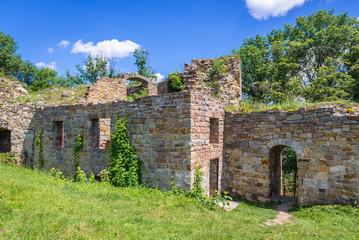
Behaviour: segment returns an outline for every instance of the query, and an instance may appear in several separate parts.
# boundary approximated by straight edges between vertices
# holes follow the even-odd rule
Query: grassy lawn
[[[49,174],[22,168],[10,166],[0,163],[0,239],[7,239],[304,239],[359,239],[359,210],[350,206],[326,206],[297,209],[293,212],[292,223],[280,226],[263,227],[259,225],[269,218],[275,218],[276,211],[265,208],[259,204],[243,202],[234,210],[230,212],[220,211],[211,211],[200,206],[191,200],[185,198],[172,196],[153,189],[139,188],[116,188],[109,185],[97,183],[80,184],[53,178]]]

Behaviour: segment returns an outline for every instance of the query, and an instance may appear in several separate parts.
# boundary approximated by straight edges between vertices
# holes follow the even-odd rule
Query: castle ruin
[[[298,204],[305,205],[320,203],[347,203],[353,200],[359,200],[359,114],[343,112],[334,107],[325,107],[314,109],[301,108],[293,111],[264,111],[248,113],[235,113],[225,112],[225,105],[239,103],[242,96],[240,62],[232,56],[226,59],[228,68],[224,73],[208,74],[215,60],[207,59],[192,60],[192,64],[186,64],[182,76],[184,84],[184,92],[171,92],[168,79],[158,84],[152,82],[136,73],[121,74],[114,78],[102,78],[88,88],[86,102],[78,104],[56,105],[44,105],[32,103],[0,103],[0,152],[14,152],[21,163],[38,167],[39,161],[39,150],[34,142],[40,130],[44,132],[42,138],[45,169],[56,168],[68,174],[74,174],[74,150],[77,135],[82,132],[84,136],[84,147],[79,160],[79,165],[87,174],[92,173],[97,174],[108,167],[109,159],[108,150],[110,134],[114,129],[117,117],[128,116],[128,133],[137,154],[142,163],[142,171],[143,181],[151,186],[156,186],[162,189],[170,189],[170,178],[173,174],[175,182],[185,190],[192,189],[195,166],[201,165],[204,176],[204,187],[209,195],[218,190],[227,190],[234,194],[239,194],[249,200],[264,202],[281,193],[281,151],[286,146],[290,147],[297,153],[298,181]],[[139,91],[146,88],[149,96],[131,101],[126,101],[126,96]],[[130,88],[126,86],[127,79],[142,83]]]

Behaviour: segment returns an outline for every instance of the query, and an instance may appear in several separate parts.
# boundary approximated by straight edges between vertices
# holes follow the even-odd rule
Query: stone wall
[[[106,77],[102,77],[102,78],[97,79],[95,83],[89,86],[86,96],[87,103],[91,103],[94,104],[110,102],[115,101],[125,100],[127,95],[126,94],[126,81],[123,79],[110,78]]]
[[[250,200],[261,201],[263,202],[271,198],[270,185],[270,178],[271,174],[269,166],[273,160],[270,156],[270,152],[277,147],[288,146],[295,150],[297,155],[298,175],[298,203],[304,205],[318,203],[347,203],[352,199],[359,200],[359,118],[359,114],[350,114],[334,111],[333,107],[326,108],[310,109],[301,108],[297,111],[286,112],[280,111],[273,111],[255,112],[248,114],[242,113],[238,114],[228,113],[225,120],[224,169],[226,182],[225,187],[234,193],[239,194]]]
[[[191,129],[191,167],[190,169],[194,174],[195,166],[200,165],[203,172],[203,186],[207,193],[215,193],[210,188],[220,190],[222,185],[221,183],[222,179],[222,159],[223,153],[222,153],[224,121],[224,111],[223,104],[219,101],[211,97],[205,96],[199,93],[195,93],[192,98],[191,119],[192,126]],[[213,160],[218,159],[218,169],[214,169],[213,176],[217,182],[217,186],[214,184],[210,185],[211,160],[213,164]],[[214,126],[211,127],[211,119]],[[213,132],[210,132],[212,128]]]
[[[7,130],[11,131],[11,151],[15,153],[17,158],[21,161],[28,162],[33,158],[33,151],[34,129],[34,114],[36,110],[36,104],[2,104],[0,107],[0,130]]]
[[[83,131],[84,137],[84,147],[79,160],[79,166],[87,173],[93,173],[97,175],[101,170],[107,168],[109,159],[106,144],[109,135],[109,131],[113,132],[117,116],[121,117],[128,116],[128,134],[142,163],[142,173],[144,182],[152,186],[169,189],[170,177],[173,173],[177,183],[186,189],[190,188],[192,179],[188,167],[190,163],[190,136],[191,122],[190,118],[191,98],[190,93],[178,93],[160,97],[155,96],[133,101],[122,101],[103,104],[89,105],[47,106],[38,109],[35,118],[37,132],[43,129],[43,149],[45,161],[45,169],[57,168],[67,174],[72,174],[74,170],[74,149],[76,142],[76,136]],[[64,143],[62,147],[57,146],[57,136],[55,122],[61,122],[62,120],[64,125]],[[94,139],[99,139],[93,136],[93,125],[95,121],[98,129],[100,145],[93,145]],[[35,148],[35,165],[39,158],[37,148]]]
[[[184,89],[186,91],[190,91],[199,92],[206,95],[211,96],[222,101],[224,105],[231,104],[237,104],[242,100],[240,59],[230,56],[224,56],[219,59],[196,59],[191,61],[191,64],[185,64],[184,71],[179,74],[183,77]],[[171,92],[168,86],[169,77],[158,84],[158,94],[165,94]],[[211,75],[211,72],[215,61],[222,61],[224,72],[222,73],[217,72]]]
[[[94,104],[112,102],[126,100],[126,97],[134,93],[140,93],[140,90],[147,88],[148,90],[148,96],[157,95],[157,85],[145,77],[142,76],[137,73],[122,73],[124,74],[119,74],[114,78],[103,77],[97,80],[94,84],[90,85],[87,91],[86,96],[87,103],[91,103]],[[127,88],[127,80],[136,81],[140,82],[142,85],[129,88]]]
[[[184,85],[184,89],[187,90],[196,91],[209,96],[212,96],[222,101],[225,105],[230,104],[238,104],[242,100],[241,79],[241,75],[240,60],[234,57],[230,56],[224,56],[218,59],[200,59],[192,60],[191,64],[186,64],[183,73]],[[224,72],[222,73],[217,72],[213,74],[210,73],[216,60],[223,62],[223,68]]]

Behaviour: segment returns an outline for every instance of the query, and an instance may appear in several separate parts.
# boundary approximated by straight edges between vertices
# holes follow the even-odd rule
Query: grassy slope
[[[56,87],[50,88],[36,92],[30,92],[28,96],[22,96],[17,99],[15,99],[11,102],[21,102],[19,103],[31,102],[36,103],[40,101],[43,103],[48,104],[56,104],[60,103],[67,104],[74,104],[78,102],[78,100],[85,97],[85,94],[89,85],[88,84],[84,84],[82,85],[77,86],[74,88]],[[67,90],[70,94],[70,97],[62,97],[62,93]]]
[[[157,190],[141,188],[117,188],[99,183],[91,184],[81,184],[55,179],[48,174],[26,169],[8,166],[0,163],[0,239],[7,239],[108,239],[242,239],[294,239],[299,238],[355,239],[359,233],[359,210],[348,206],[331,206],[302,209],[294,213],[293,225],[266,227],[258,226],[268,218],[274,218],[276,212],[250,203],[241,203],[238,208],[230,212],[207,210],[186,199],[167,195]]]

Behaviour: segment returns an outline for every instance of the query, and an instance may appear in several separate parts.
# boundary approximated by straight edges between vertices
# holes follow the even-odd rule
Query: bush
[[[134,93],[126,97],[126,99],[132,101],[132,100],[148,96],[148,88],[144,88],[140,90],[140,93]]]
[[[177,69],[168,75],[169,79],[169,92],[179,92],[184,90],[183,81],[183,80]]]
[[[227,67],[228,62],[226,58],[224,57],[222,57],[214,60],[212,68],[210,69],[209,76],[212,77],[216,74],[221,73],[226,73],[228,70],[228,65]]]
[[[5,163],[8,164],[12,165],[16,163],[17,161],[16,156],[15,158],[15,153],[0,153],[0,161]]]

